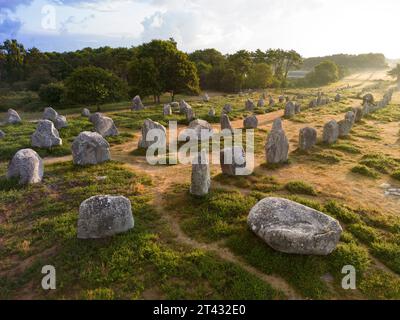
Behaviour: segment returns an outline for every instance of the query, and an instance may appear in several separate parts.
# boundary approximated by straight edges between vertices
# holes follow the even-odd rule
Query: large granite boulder
[[[327,144],[331,144],[335,143],[338,139],[339,135],[339,127],[338,123],[334,120],[331,120],[324,125],[323,132],[323,142]]]
[[[180,135],[180,141],[186,141],[190,139],[192,141],[196,140],[199,141],[206,141],[210,139],[213,135],[213,129],[212,127],[207,121],[199,119],[198,119],[191,121],[187,129],[183,130],[181,134]]]
[[[58,112],[54,109],[52,107],[48,107],[44,109],[43,115],[43,119],[52,121],[53,122],[55,121],[58,115]]]
[[[271,247],[278,251],[291,254],[316,255],[328,255],[335,249],[340,239],[342,229],[338,221],[323,213],[295,202],[286,199],[269,197],[263,199],[254,206],[249,213],[247,221],[251,230]]]
[[[53,122],[57,130],[59,130],[63,128],[68,127],[68,123],[66,117],[59,114]]]
[[[285,119],[286,118],[293,118],[295,115],[295,104],[293,102],[289,101],[289,103],[288,101],[285,107],[284,114]]]
[[[280,117],[273,122],[273,126],[271,131],[268,135],[267,140],[265,147],[266,155],[267,162],[271,164],[285,163],[288,160],[289,142],[284,131],[282,126],[282,122]]]
[[[75,139],[72,145],[72,152],[73,160],[74,164],[79,165],[93,165],[101,163],[110,160],[110,146],[108,142],[99,134],[95,132],[84,131],[79,134]]]
[[[17,124],[22,122],[21,118],[18,113],[18,112],[13,109],[8,109],[7,116],[7,123],[10,124]]]
[[[131,109],[134,111],[145,109],[144,105],[143,104],[139,95],[136,95],[132,100],[132,105]]]
[[[80,239],[91,239],[104,238],[128,231],[134,227],[134,221],[132,213],[131,204],[130,200],[122,196],[117,196],[101,195],[92,197],[82,202],[79,209],[79,213],[77,229],[77,237]]]
[[[251,115],[246,117],[243,122],[243,127],[246,129],[254,129],[258,127],[258,120],[256,116],[257,115]]]
[[[44,148],[51,148],[55,146],[59,146],[62,145],[62,139],[61,139],[58,131],[50,120],[39,120],[36,130],[31,137],[31,144],[33,147]]]
[[[151,120],[152,119],[146,119],[143,124],[142,128],[141,129],[141,133],[142,135],[139,141],[138,147],[141,148],[146,149],[148,148],[155,143],[161,144],[164,145],[166,144],[166,135],[167,131],[165,127],[159,123]],[[156,130],[158,131],[153,131],[153,134],[157,134],[157,139],[153,140],[153,138],[149,136],[149,132],[152,130]],[[160,141],[156,140],[160,138]]]
[[[234,176],[240,173],[236,170],[246,167],[246,155],[243,147],[239,146],[235,146],[231,148],[225,148],[220,151],[220,161],[221,169],[224,174]]]
[[[204,150],[196,156],[192,164],[191,185],[190,189],[190,193],[196,196],[204,196],[208,194],[210,189],[211,184],[210,169],[207,155]]]
[[[299,134],[299,149],[305,151],[306,151],[312,148],[316,144],[317,140],[317,130],[313,128],[307,127],[300,129]]]
[[[119,133],[115,125],[113,120],[109,117],[107,117],[99,113],[94,114],[96,115],[92,115],[91,119],[94,125],[94,128],[96,132],[100,134],[104,137],[115,136],[117,136]]]
[[[8,167],[7,176],[6,174],[7,179],[15,178],[19,178],[19,184],[32,184],[39,183],[43,180],[44,167],[43,162],[39,155],[35,151],[31,149],[22,149],[17,152],[12,159]]]

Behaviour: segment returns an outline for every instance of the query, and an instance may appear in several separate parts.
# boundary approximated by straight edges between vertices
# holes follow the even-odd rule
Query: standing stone
[[[190,193],[196,196],[204,196],[208,194],[211,186],[210,170],[207,153],[203,150],[195,158],[192,163],[192,167],[191,182]]]
[[[131,109],[135,111],[144,109],[145,108],[143,104],[139,95],[137,95],[133,98],[132,103],[132,107]]]
[[[275,105],[275,102],[273,98],[272,97],[271,95],[269,98],[269,106],[272,107]]]
[[[317,99],[312,99],[314,100],[311,100],[309,104],[309,108],[314,108],[318,106],[318,102]]]
[[[361,107],[356,107],[352,108],[352,110],[355,115],[355,121],[356,123],[361,121],[363,116],[363,112]]]
[[[289,101],[289,103],[288,101],[285,107],[284,114],[285,119],[286,118],[291,118],[295,116],[295,106],[293,102]]]
[[[211,107],[208,113],[208,116],[211,117],[215,117],[216,113],[214,108],[212,107]]]
[[[172,110],[171,105],[167,104],[163,106],[163,114],[164,116],[168,116],[172,115]]]
[[[182,99],[179,103],[179,110],[181,114],[186,114],[186,112],[188,108],[191,108],[191,106],[183,100]]]
[[[231,125],[231,123],[227,114],[222,114],[220,119],[221,131],[226,129],[232,131],[233,131],[233,129]]]
[[[339,136],[339,128],[338,124],[335,120],[331,120],[324,125],[323,132],[323,142],[328,144],[332,144],[336,142]]]
[[[62,145],[62,140],[59,135],[58,131],[50,120],[39,120],[36,130],[31,137],[31,145],[34,147],[45,148],[49,148]]]
[[[313,128],[307,127],[300,129],[299,134],[299,149],[303,151],[306,151],[310,149],[316,144],[317,140],[317,130]]]
[[[139,141],[138,147],[141,148],[146,149],[148,148],[155,143],[161,144],[162,145],[166,144],[166,134],[167,132],[165,127],[159,123],[151,120],[152,119],[146,119],[141,129],[141,133],[142,135]],[[156,140],[156,141],[152,140],[146,141],[151,137],[148,137],[149,130],[157,129],[158,131],[159,136],[157,136],[157,139],[161,139],[160,141]]]
[[[43,177],[44,167],[43,162],[39,155],[32,149],[22,149],[17,152],[12,159],[8,167],[7,176],[6,174],[7,179],[15,178],[19,178],[19,184],[31,184],[40,183]]]
[[[100,118],[104,116],[104,115],[99,112],[97,112],[95,113],[90,115],[89,120],[91,122],[94,124],[98,121],[99,121]]]
[[[53,122],[55,121],[58,115],[57,111],[51,107],[44,108],[43,119],[52,121]]]
[[[251,115],[246,117],[243,122],[243,125],[245,129],[254,129],[258,127],[258,120],[256,116],[257,115]]]
[[[368,115],[371,111],[372,107],[372,105],[371,105],[367,102],[366,101],[363,105],[362,110],[362,115],[364,116]]]
[[[175,101],[170,103],[171,108],[175,111],[179,111],[180,107],[179,103]]]
[[[285,97],[283,95],[279,96],[278,100],[279,98],[279,103],[283,103],[285,101]]]
[[[205,102],[209,102],[210,100],[210,98],[208,94],[206,92],[203,97],[203,101]]]
[[[93,165],[101,163],[110,160],[110,146],[108,142],[99,134],[96,132],[83,131],[75,139],[72,145],[72,152],[73,160],[74,164],[79,165]]]
[[[79,213],[77,229],[77,237],[80,239],[93,239],[104,238],[128,231],[134,227],[134,221],[132,213],[131,204],[130,200],[122,196],[117,196],[101,195],[92,197],[82,202],[79,209]]]
[[[96,132],[100,134],[104,137],[112,136],[116,136],[119,134],[113,120],[109,117],[107,117],[101,114],[98,114],[101,116],[97,116],[93,118],[94,120],[94,128]]]
[[[374,104],[375,100],[373,95],[370,93],[366,93],[368,94],[364,95],[362,99],[363,99],[363,105],[366,104]]]
[[[341,95],[338,93],[335,97],[335,102],[340,102],[341,100]]]
[[[345,137],[349,135],[353,124],[352,123],[350,120],[347,120],[345,119],[338,122],[339,132],[339,137]]]
[[[246,168],[246,155],[243,147],[239,146],[235,146],[231,148],[226,148],[220,151],[220,163],[223,174],[234,176],[239,174],[238,169],[242,168]]]
[[[5,131],[0,130],[0,139],[2,139],[7,135],[3,132]]]
[[[231,112],[232,112],[232,106],[229,104],[225,104],[223,108],[222,112],[227,114]]]
[[[57,130],[59,130],[63,128],[68,127],[68,123],[66,117],[61,115],[57,115],[56,119],[53,122]]]
[[[355,115],[353,111],[348,111],[345,115],[345,120],[349,121],[351,124],[352,126],[355,122]]]
[[[299,103],[295,103],[295,114],[299,114],[301,111],[301,105]]]
[[[82,116],[85,117],[89,118],[91,114],[89,109],[87,108],[83,108],[82,111]]]
[[[266,155],[267,162],[271,164],[275,164],[287,162],[288,159],[289,143],[282,126],[282,122],[280,118],[274,119],[272,130],[268,135],[267,140],[265,147]]]
[[[291,254],[322,255],[328,255],[335,249],[341,237],[342,229],[338,221],[321,212],[292,201],[280,198],[269,197],[263,199],[252,208],[249,214],[247,221],[250,229],[271,247],[278,251]]]
[[[189,122],[193,120],[195,118],[195,114],[193,109],[191,109],[193,108],[189,106],[186,110],[185,115],[186,116],[186,120]]]
[[[265,106],[265,102],[264,99],[261,98],[261,100],[260,98],[257,104],[257,107],[264,107]]]
[[[260,99],[266,100],[267,98],[267,94],[266,93],[262,93],[262,96],[261,94]]]
[[[245,109],[248,111],[253,111],[255,107],[254,102],[252,101],[253,100],[247,99],[245,103]]]
[[[10,124],[17,124],[22,122],[22,121],[19,115],[16,111],[12,109],[8,109],[7,118],[7,123]]]
[[[289,96],[286,96],[285,99],[286,102],[289,102],[290,100]]]
[[[188,127],[179,134],[179,141],[189,141],[187,140],[196,141],[194,140],[201,141],[206,141],[213,137],[213,129],[212,127],[207,121],[199,119],[198,119],[191,121]]]

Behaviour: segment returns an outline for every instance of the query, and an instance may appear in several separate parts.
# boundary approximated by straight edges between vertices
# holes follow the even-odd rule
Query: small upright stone
[[[317,99],[312,99],[314,100],[311,100],[309,104],[309,108],[314,108],[318,106],[318,102]]]
[[[89,118],[91,114],[89,109],[87,108],[83,108],[82,111],[82,113],[81,113],[83,117],[85,117]]]
[[[72,149],[73,163],[77,165],[93,165],[101,163],[110,160],[110,146],[108,142],[99,134],[95,132],[84,131],[79,134],[75,139],[72,145]]]
[[[243,125],[245,129],[254,129],[258,127],[258,120],[255,114],[250,116],[246,117],[243,122]]]
[[[272,107],[275,105],[275,102],[272,96],[270,96],[269,99],[269,106]]]
[[[306,151],[310,149],[316,144],[317,140],[317,133],[316,129],[308,127],[306,127],[299,130],[299,149],[303,151]]]
[[[8,179],[15,178],[19,178],[19,184],[31,184],[40,183],[43,177],[44,167],[43,162],[39,155],[32,149],[22,149],[17,152],[12,159],[9,165],[6,177]]]
[[[272,130],[268,135],[267,140],[265,147],[266,155],[267,162],[271,164],[275,164],[287,162],[288,159],[289,143],[282,126],[282,122],[280,118],[274,119]]]
[[[345,115],[345,120],[349,121],[352,125],[355,123],[355,115],[353,111],[348,111]]]
[[[166,132],[167,132],[165,127],[159,123],[151,120],[152,119],[146,119],[141,129],[142,136],[141,137],[138,144],[139,148],[147,149],[148,148],[155,143],[161,144],[165,144],[166,142]],[[151,130],[158,130],[158,132],[154,132],[159,134],[156,139],[161,139],[160,141],[151,139],[147,136]]]
[[[339,132],[339,137],[345,137],[349,135],[353,124],[350,120],[348,120],[345,119],[338,122]]]
[[[39,120],[36,130],[31,137],[31,144],[33,147],[44,148],[49,148],[62,145],[62,140],[59,135],[58,131],[50,120]]]
[[[323,142],[327,144],[332,144],[336,142],[339,136],[339,128],[338,124],[335,120],[331,120],[324,125],[323,134]]]
[[[208,113],[208,116],[211,117],[215,117],[216,113],[214,108],[212,107],[211,107]]]
[[[206,92],[203,97],[203,101],[205,102],[209,102],[210,100],[210,98],[208,94]]]
[[[191,109],[193,108],[189,106],[186,110],[185,114],[186,118],[186,119],[188,122],[192,121],[195,117],[195,113],[193,109]]]
[[[232,106],[229,104],[225,104],[222,111],[223,113],[227,113],[227,114],[231,112],[232,112]]]
[[[220,155],[220,161],[221,169],[224,174],[234,176],[239,174],[238,170],[246,168],[246,155],[243,147],[239,146],[234,146],[234,147],[221,150]]]
[[[10,124],[17,124],[22,122],[22,121],[19,115],[16,111],[12,109],[8,109],[7,116],[7,123]]]
[[[5,131],[0,130],[0,139],[2,139],[7,135],[3,132]]]
[[[295,115],[295,104],[293,102],[289,101],[289,103],[288,101],[285,107],[284,114],[285,119],[286,118],[293,118]]]
[[[335,97],[335,102],[340,102],[341,100],[341,95],[338,93]]]
[[[82,202],[79,209],[79,213],[77,231],[77,237],[80,239],[95,239],[108,237],[128,231],[134,227],[134,221],[132,213],[131,204],[130,200],[122,196],[116,196],[102,195],[92,197]]]
[[[186,102],[185,100],[181,100],[179,103],[179,110],[181,114],[186,114],[187,109],[192,107],[187,103]]]
[[[210,189],[211,184],[210,171],[207,153],[203,149],[192,162],[192,167],[191,182],[190,193],[196,196],[204,196],[208,194]]]
[[[257,107],[264,107],[265,106],[265,102],[263,98],[259,99],[259,100],[257,104]]]
[[[301,105],[300,104],[296,102],[295,105],[295,114],[299,114],[301,111]]]
[[[224,130],[228,130],[233,131],[233,129],[230,122],[229,118],[227,114],[222,114],[220,119],[221,131]]]
[[[59,130],[63,128],[68,127],[68,123],[66,117],[61,115],[57,115],[56,119],[53,122],[56,128],[57,129]]]
[[[164,116],[168,116],[172,115],[172,109],[170,104],[165,104],[163,107],[163,114]]]
[[[355,116],[355,121],[356,123],[361,121],[363,116],[363,111],[361,107],[356,107],[352,108],[352,110]]]
[[[44,108],[43,119],[52,121],[53,122],[55,121],[58,115],[57,111],[51,107]]]
[[[278,100],[279,98],[279,103],[283,103],[285,101],[285,97],[283,95],[279,96]]]
[[[247,99],[245,103],[245,109],[248,111],[253,111],[255,107],[254,102],[252,101],[253,100]]]
[[[143,104],[139,95],[137,95],[133,98],[132,103],[132,110],[137,111],[137,110],[141,110],[145,108]]]
[[[113,136],[117,136],[119,133],[115,125],[113,120],[109,117],[99,114],[101,115],[96,117],[94,121],[94,125],[95,131],[104,137]]]

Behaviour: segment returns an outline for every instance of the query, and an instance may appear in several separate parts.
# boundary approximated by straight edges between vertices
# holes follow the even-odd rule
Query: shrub
[[[364,294],[370,299],[383,299],[381,300],[390,299],[400,299],[400,280],[396,277],[384,271],[380,270],[374,270],[365,277],[361,282],[359,286],[360,291]]]
[[[337,275],[341,273],[342,268],[347,265],[351,265],[355,267],[356,271],[362,273],[369,267],[370,263],[368,252],[366,249],[353,243],[339,243],[336,249],[332,254],[332,262],[330,266],[332,273]]]
[[[113,102],[120,101],[127,97],[127,85],[122,80],[112,73],[101,68],[90,66],[92,67],[84,67],[75,69],[65,82],[67,100],[73,103],[90,104],[102,104],[108,102]]]
[[[396,171],[391,174],[393,175],[391,175],[393,179],[400,180],[400,170],[396,170]]]
[[[39,92],[39,96],[42,101],[51,104],[59,104],[64,96],[65,92],[65,90],[64,86],[60,83],[49,83],[51,84],[41,86]]]
[[[339,205],[336,201],[330,200],[324,206],[325,211],[332,216],[337,219],[345,223],[351,223],[358,222],[360,221],[360,217],[358,215],[351,211]]]
[[[313,187],[310,185],[302,181],[291,181],[285,185],[286,190],[287,190],[291,193],[298,194],[302,194],[315,196],[317,194]]]
[[[364,224],[360,223],[355,223],[357,224],[352,224],[347,227],[348,230],[359,239],[363,242],[369,244],[377,240],[379,240],[379,234],[372,228]]]
[[[351,172],[359,174],[367,177],[374,178],[378,178],[378,174],[377,173],[366,166],[364,165],[357,165],[351,169]]]

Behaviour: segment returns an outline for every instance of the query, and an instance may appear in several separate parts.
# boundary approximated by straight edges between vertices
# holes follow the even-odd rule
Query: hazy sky
[[[114,46],[132,46],[155,38],[166,39],[173,37],[178,42],[179,48],[185,51],[214,47],[226,54],[241,49],[262,49],[275,48],[294,49],[304,56],[316,56],[337,53],[356,53],[381,52],[390,58],[400,58],[399,25],[400,0],[113,0],[0,0],[0,41],[11,37],[19,39],[26,47],[35,46],[43,50],[67,51],[85,47]]]

